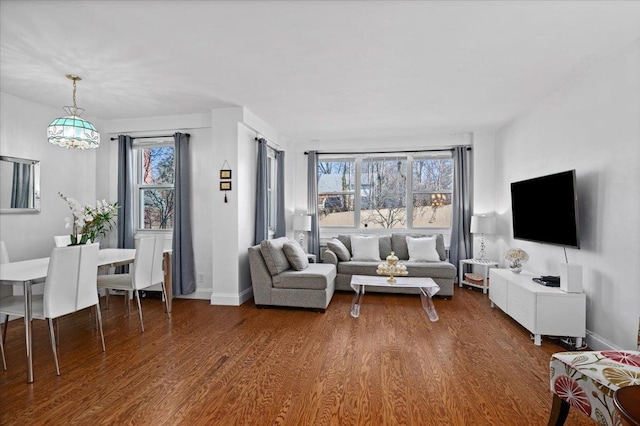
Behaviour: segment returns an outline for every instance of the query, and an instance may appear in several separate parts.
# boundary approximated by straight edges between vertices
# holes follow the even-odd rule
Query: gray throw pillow
[[[290,265],[284,252],[283,247],[284,243],[291,241],[287,238],[283,237],[271,240],[265,240],[260,243],[260,250],[271,275],[274,276],[290,268]]]
[[[349,261],[351,257],[350,253],[347,247],[338,239],[335,238],[327,242],[328,249],[335,253],[339,260],[344,261]]]
[[[294,269],[298,271],[304,270],[308,267],[309,263],[308,257],[304,251],[301,247],[298,242],[288,241],[283,244],[283,249],[286,256],[288,260]]]

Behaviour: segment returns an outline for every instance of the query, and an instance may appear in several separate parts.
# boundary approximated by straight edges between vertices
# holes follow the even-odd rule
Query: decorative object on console
[[[84,149],[91,148],[97,148],[100,143],[100,134],[96,129],[94,125],[80,117],[84,109],[76,107],[76,82],[82,79],[78,76],[69,74],[65,77],[73,81],[73,106],[65,106],[64,108],[68,115],[64,117],[57,118],[50,123],[47,129],[48,141],[53,144],[63,147]]]
[[[378,265],[376,272],[380,275],[389,275],[387,281],[392,284],[396,282],[395,276],[403,276],[408,275],[408,272],[406,266],[398,261],[399,260],[393,251],[386,258],[386,262]]]
[[[519,248],[515,248],[507,251],[505,258],[508,261],[510,270],[515,273],[520,273],[524,264],[529,258],[528,254],[523,250]]]
[[[583,288],[582,284],[583,280],[582,275],[582,266],[578,264],[562,263],[560,265],[560,289],[563,291],[573,293],[581,293]]]
[[[485,255],[486,257],[484,235],[487,234],[493,234],[495,231],[495,217],[492,215],[483,214],[481,215],[473,215],[471,219],[470,232],[476,234],[480,234],[481,238],[479,257],[479,260],[485,261]]]
[[[293,220],[293,227],[294,231],[300,231],[298,237],[298,241],[301,247],[304,249],[304,245],[303,244],[305,236],[305,232],[311,231],[311,215],[299,214],[298,215],[294,215]]]
[[[65,217],[66,228],[72,230],[71,237],[71,245],[87,244],[89,242],[96,242],[97,238],[103,236],[110,231],[115,223],[118,207],[117,203],[110,204],[105,201],[96,201],[96,206],[94,207],[87,205],[83,206],[76,200],[59,193],[59,196],[66,201],[72,213],[72,217]]]

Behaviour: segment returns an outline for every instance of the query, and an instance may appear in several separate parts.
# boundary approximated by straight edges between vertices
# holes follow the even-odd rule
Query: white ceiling
[[[213,108],[242,105],[246,107],[285,136],[302,140],[418,134],[445,131],[462,132],[497,128],[523,112],[598,61],[640,38],[640,1],[628,1],[258,1],[0,1],[0,79],[1,91],[58,108],[71,103],[72,85],[63,75],[70,73],[82,76],[76,99],[88,118],[114,119],[209,112]]]

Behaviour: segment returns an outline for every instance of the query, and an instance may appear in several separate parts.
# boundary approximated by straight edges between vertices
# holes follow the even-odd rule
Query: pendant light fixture
[[[53,120],[47,129],[48,141],[53,144],[68,148],[77,148],[81,149],[96,148],[100,145],[100,135],[93,124],[81,118],[80,116],[84,110],[76,106],[76,82],[82,79],[78,76],[74,75],[66,75],[67,78],[73,81],[73,106],[65,106],[64,108],[68,115]]]

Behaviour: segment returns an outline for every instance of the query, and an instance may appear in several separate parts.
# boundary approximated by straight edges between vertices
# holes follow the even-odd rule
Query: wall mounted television
[[[515,239],[579,248],[578,210],[576,177],[574,169],[562,172],[511,183],[511,191],[513,230]]]

